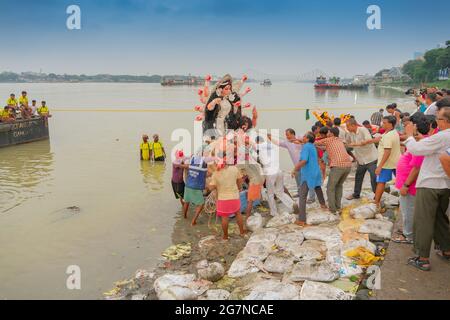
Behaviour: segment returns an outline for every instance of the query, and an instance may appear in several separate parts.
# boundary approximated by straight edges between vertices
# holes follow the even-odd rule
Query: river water
[[[178,141],[171,141],[171,133],[181,127],[193,132],[195,113],[189,111],[198,103],[195,87],[163,87],[157,84],[0,84],[0,99],[6,100],[10,93],[27,90],[31,99],[46,100],[54,116],[50,120],[50,140],[37,142],[0,149],[0,299],[97,299],[118,280],[128,278],[139,268],[149,268],[157,264],[161,253],[187,225],[180,217],[179,203],[174,199],[170,184],[171,164],[153,164],[139,161],[138,147],[142,133],[158,133],[168,152]],[[366,119],[378,108],[396,101],[400,106],[410,101],[403,93],[390,89],[372,88],[367,92],[335,91],[315,91],[310,83],[275,83],[270,87],[263,87],[258,84],[249,84],[253,91],[245,100],[259,106],[259,128],[278,129],[293,128],[303,134],[316,120],[305,121],[305,108],[335,108],[334,114],[353,113],[360,122]],[[75,264],[81,268],[81,290],[68,290],[66,286],[66,268]],[[286,153],[282,153],[282,169],[290,169],[290,162]],[[77,206],[79,211],[66,208]]]

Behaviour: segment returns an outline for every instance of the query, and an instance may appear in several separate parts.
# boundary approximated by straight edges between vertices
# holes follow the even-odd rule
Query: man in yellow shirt
[[[41,103],[41,107],[37,108],[39,109],[37,110],[40,117],[47,118],[51,117],[48,107],[46,105],[46,101],[42,101]]]
[[[8,106],[14,108],[15,111],[18,107],[18,102],[16,98],[15,99],[15,94],[11,93],[13,94],[10,94],[10,98],[7,99],[6,104]]]
[[[153,135],[153,143],[151,144],[151,148],[154,161],[165,161],[165,155],[166,157],[165,151],[163,145],[159,140],[159,138],[158,134],[154,134],[156,135]]]
[[[29,105],[28,100],[27,93],[26,91],[22,91],[22,95],[19,98],[19,103],[21,114],[23,119],[30,119],[32,115],[32,110]]]
[[[143,141],[140,145],[140,159],[145,161],[149,161],[151,158],[151,146],[149,142],[148,141],[148,135],[144,134],[142,137]]]
[[[0,113],[0,119],[2,123],[13,123],[15,120],[15,116],[13,107],[5,106],[3,110]]]
[[[383,118],[383,127],[385,131],[379,143],[378,150],[378,154],[377,169],[374,171],[377,176],[377,185],[375,193],[375,202],[379,208],[380,206],[380,202],[385,189],[385,184],[392,180],[396,167],[401,155],[400,144],[400,137],[398,133],[395,129],[397,120],[395,116],[387,116]]]
[[[19,104],[22,108],[22,106],[27,106],[27,108],[29,104],[28,101],[27,93],[26,91],[22,91],[22,93],[20,97],[19,98]]]

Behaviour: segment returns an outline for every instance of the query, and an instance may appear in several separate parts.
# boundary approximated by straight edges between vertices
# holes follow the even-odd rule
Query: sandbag
[[[357,207],[350,210],[350,214],[353,218],[358,219],[373,219],[377,213],[378,212],[376,204],[372,203],[368,204],[365,204]]]
[[[340,241],[341,237],[341,235],[339,231],[335,228],[313,226],[315,227],[309,227],[304,229],[303,232],[304,238],[308,240],[318,240],[326,242],[329,241]]]
[[[383,193],[382,201],[383,201],[385,206],[388,208],[394,208],[399,206],[399,197],[387,193]]]
[[[282,253],[273,253],[269,255],[265,261],[263,266],[266,271],[274,273],[280,273],[282,274],[289,270],[292,266],[294,262],[294,259],[290,254],[281,252]]]
[[[359,247],[363,247],[365,248],[373,254],[375,254],[376,250],[376,245],[375,245],[371,242],[365,239],[353,239],[349,241],[342,247],[342,251],[344,255],[348,251],[353,250]]]
[[[189,288],[181,286],[175,285],[174,285],[165,289],[158,294],[158,299],[161,300],[193,300],[197,299],[197,296],[194,291]]]
[[[280,233],[276,239],[275,241],[275,245],[279,248],[283,250],[290,251],[295,248],[300,247],[304,240],[304,235],[300,232],[288,232],[286,233]]]
[[[167,274],[162,276],[155,280],[154,284],[154,288],[159,300],[189,300],[197,298],[196,294],[193,290],[189,288],[189,284],[195,280],[195,274]]]
[[[206,292],[205,296],[200,299],[205,300],[216,300],[214,301],[223,300],[228,300],[228,299],[230,296],[230,292],[226,291],[228,290],[218,289],[211,289]]]
[[[256,284],[252,289],[250,293],[243,300],[297,300],[299,297],[299,287],[293,284],[285,283],[275,280],[266,280]]]
[[[290,252],[296,259],[302,261],[319,260],[323,260],[325,256],[326,250],[326,246],[324,242],[316,240],[305,240],[300,247],[291,248]]]
[[[366,220],[360,227],[358,231],[358,232],[366,234],[371,234],[383,239],[390,239],[392,234],[393,227],[393,223],[391,221],[377,220]]]
[[[247,225],[247,229],[253,232],[254,232],[257,230],[262,228],[264,222],[262,216],[258,213],[254,213],[254,214],[250,216],[247,220],[246,225]]]
[[[221,263],[216,262],[210,263],[206,260],[203,260],[198,263],[197,264],[197,272],[199,277],[203,279],[205,279],[212,282],[215,282],[219,280],[224,276],[225,272],[225,270]]]
[[[339,278],[338,271],[334,270],[331,265],[327,262],[315,262],[310,261],[306,262],[302,262],[295,264],[290,273],[288,277],[289,281],[302,281],[307,280],[325,282],[331,282]]]
[[[317,210],[312,210],[314,211],[309,211],[307,214],[306,223],[309,225],[317,225],[325,223],[330,223],[335,222],[339,220],[338,216],[331,213]]]
[[[352,299],[351,295],[347,294],[342,290],[331,285],[323,283],[310,281],[305,281],[301,288],[300,295],[300,300],[350,300]]]
[[[239,278],[251,273],[255,273],[259,271],[259,270],[260,269],[255,266],[256,261],[248,258],[239,257],[239,254],[238,257],[234,260],[229,269],[227,273],[229,277],[234,278]]]
[[[288,212],[284,212],[274,217],[267,223],[266,227],[268,228],[275,227],[279,227],[287,224],[291,224],[295,222],[296,220],[296,216],[292,214],[286,213]]]
[[[270,253],[272,251],[273,251],[272,247],[267,245],[267,243],[261,242],[248,242],[246,246],[244,248],[239,254],[241,257],[255,260],[264,261]]]

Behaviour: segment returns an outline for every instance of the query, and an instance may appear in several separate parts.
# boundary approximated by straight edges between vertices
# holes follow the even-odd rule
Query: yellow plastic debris
[[[364,267],[367,267],[380,260],[380,257],[377,257],[373,255],[370,251],[363,247],[359,247],[357,248],[346,252],[346,256],[350,257],[350,258],[354,259],[357,264]]]
[[[107,292],[104,292],[103,295],[108,296],[113,296],[117,295],[120,291],[120,288],[116,287],[111,290]]]
[[[171,261],[173,261],[181,259],[181,258],[189,256],[191,253],[191,243],[183,243],[181,244],[173,245],[166,249],[161,255]]]

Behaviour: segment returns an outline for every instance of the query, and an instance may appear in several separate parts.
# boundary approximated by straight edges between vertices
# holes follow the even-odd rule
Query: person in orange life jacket
[[[142,137],[143,142],[140,144],[140,148],[139,152],[140,156],[140,159],[145,161],[149,161],[151,158],[152,153],[150,144],[148,141],[148,135],[144,134]]]

